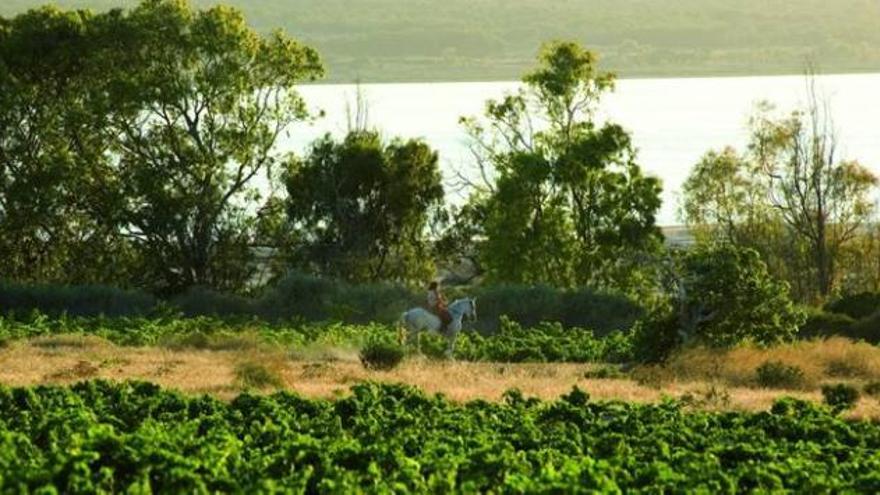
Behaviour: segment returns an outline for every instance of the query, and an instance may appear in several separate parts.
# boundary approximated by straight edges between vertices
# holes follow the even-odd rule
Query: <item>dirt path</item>
[[[589,392],[594,399],[654,402],[670,397],[690,395],[695,406],[710,409],[767,410],[779,396],[791,396],[816,401],[822,400],[820,393],[758,389],[700,381],[668,381],[659,387],[642,385],[630,379],[588,379],[583,375],[597,366],[580,364],[521,364],[442,362],[411,358],[391,372],[370,371],[363,368],[354,354],[339,353],[333,361],[297,360],[278,350],[212,351],[117,347],[99,339],[78,337],[55,337],[49,339],[15,342],[0,350],[0,383],[9,386],[26,386],[40,384],[66,384],[87,379],[144,380],[192,394],[210,394],[228,400],[247,388],[242,382],[239,366],[249,364],[265,369],[280,380],[281,387],[311,397],[331,398],[346,394],[351,385],[364,380],[412,384],[430,393],[441,393],[454,400],[463,401],[476,399],[499,400],[507,389],[518,388],[527,396],[553,400],[577,386]],[[863,398],[852,413],[854,417],[880,419],[880,402],[871,398]]]

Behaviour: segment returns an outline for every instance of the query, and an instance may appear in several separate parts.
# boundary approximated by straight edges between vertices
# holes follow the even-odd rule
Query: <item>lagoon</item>
[[[657,221],[663,226],[681,223],[677,214],[681,185],[690,170],[706,151],[730,145],[743,149],[747,141],[747,120],[757,102],[765,100],[775,103],[781,110],[794,109],[806,100],[806,79],[800,75],[788,76],[701,78],[633,79],[619,80],[615,91],[603,99],[599,118],[613,120],[629,130],[638,149],[638,162],[646,172],[659,177],[664,183],[663,206]],[[444,175],[452,179],[454,169],[465,170],[471,167],[467,138],[458,122],[460,117],[481,114],[486,100],[500,97],[518,87],[517,82],[477,82],[473,83],[431,83],[363,84],[359,86],[368,104],[369,122],[387,136],[421,137],[439,152]],[[818,90],[830,103],[842,158],[858,160],[880,175],[880,73],[872,74],[824,75],[816,77]],[[325,116],[311,124],[298,126],[280,145],[287,150],[303,152],[312,140],[327,132],[342,136],[347,130],[347,107],[355,103],[357,85],[306,85],[299,88],[310,107],[325,112]],[[459,202],[463,199],[452,190],[448,192],[450,202]]]

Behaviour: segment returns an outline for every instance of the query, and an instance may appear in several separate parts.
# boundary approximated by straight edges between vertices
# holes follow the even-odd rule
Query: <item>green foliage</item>
[[[799,367],[792,365],[786,365],[785,363],[777,361],[768,361],[760,365],[756,370],[756,383],[760,386],[765,388],[796,389],[804,388],[805,381],[804,372]]]
[[[455,357],[462,360],[497,362],[625,362],[632,359],[633,351],[630,336],[621,332],[612,332],[601,338],[595,336],[592,331],[580,328],[565,328],[557,323],[542,323],[530,328],[525,328],[503,317],[496,333],[486,336],[473,332],[460,333],[456,346]]]
[[[7,313],[13,312],[25,314],[36,311],[55,316],[64,314],[72,316],[146,316],[157,308],[157,301],[153,296],[139,291],[118,289],[106,286],[95,285],[91,286],[27,285],[0,282],[0,308]]]
[[[279,319],[300,318],[307,321],[337,320],[351,323],[396,322],[404,310],[420,304],[423,296],[414,294],[400,286],[387,283],[356,284],[292,272],[279,281],[275,287],[269,290],[256,302],[257,312],[268,319]]]
[[[101,42],[114,34],[107,15],[97,16],[86,13],[63,12],[46,6],[8,20],[0,18],[0,261],[0,278],[31,282],[128,284],[130,277],[131,252],[116,225],[121,186],[112,173],[111,144],[105,137],[110,129],[109,116],[119,110],[119,103],[106,95],[113,66],[103,63]]]
[[[858,294],[846,295],[832,301],[825,305],[825,310],[832,313],[846,315],[855,320],[867,318],[880,310],[880,293],[867,292],[863,292]]]
[[[257,318],[268,321],[300,320],[305,321],[337,321],[356,324],[395,323],[406,309],[424,304],[424,293],[411,291],[401,286],[385,283],[355,285],[342,281],[291,272],[261,294],[248,297],[226,294],[197,286],[168,300],[158,300],[143,292],[126,291],[100,286],[39,286],[0,283],[0,309],[22,315],[35,310],[55,317],[63,313],[73,316],[96,316],[102,314],[109,316],[182,315],[189,317],[206,316],[225,318]],[[642,309],[627,297],[585,289],[563,291],[547,287],[503,286],[482,286],[457,290],[462,297],[477,297],[480,319],[467,327],[490,333],[499,327],[501,317],[505,316],[523,326],[531,327],[545,321],[560,322],[564,328],[590,328],[603,335],[615,330],[627,330],[642,313]]]
[[[0,489],[28,492],[192,492],[255,493],[293,490],[303,492],[487,493],[587,492],[608,493],[669,492],[730,493],[751,492],[876,492],[880,427],[874,422],[845,421],[809,403],[787,399],[775,405],[772,413],[690,412],[675,403],[645,404],[591,401],[588,393],[577,389],[556,401],[543,402],[508,393],[504,405],[481,401],[461,404],[399,385],[362,384],[353,387],[349,396],[333,401],[306,399],[283,391],[269,396],[244,394],[229,403],[208,397],[187,397],[146,383],[91,381],[68,388],[42,387],[23,389],[0,388],[0,467],[3,473]]]
[[[756,251],[726,244],[709,247],[699,247],[684,254],[682,261],[682,278],[679,287],[680,326],[686,331],[686,338],[711,346],[732,346],[747,340],[763,345],[768,345],[792,340],[805,319],[803,311],[795,306],[789,297],[787,284],[772,279]]]
[[[583,376],[587,379],[611,380],[616,379],[627,379],[627,374],[622,371],[619,367],[607,365],[600,366],[601,367],[585,372]]]
[[[730,347],[746,341],[766,346],[793,340],[806,318],[803,310],[793,304],[788,295],[788,286],[772,279],[756,251],[737,247],[730,244],[698,246],[683,253],[673,253],[673,257],[668,261],[667,274],[670,292],[667,306],[659,306],[634,326],[633,331],[635,354],[642,361],[655,363],[664,361],[679,347],[689,345],[703,345],[711,347]]]
[[[387,371],[394,369],[402,362],[405,356],[405,351],[402,346],[393,342],[385,340],[374,340],[367,343],[361,351],[360,356],[361,362],[365,368],[374,370]]]
[[[539,67],[523,77],[524,88],[500,100],[487,102],[485,119],[462,119],[475,145],[483,171],[487,182],[472,193],[470,208],[480,213],[474,218],[461,218],[459,223],[479,220],[483,239],[476,246],[488,279],[496,282],[551,285],[558,287],[588,286],[617,288],[636,293],[650,286],[650,275],[644,271],[638,255],[659,250],[661,235],[654,223],[660,204],[660,181],[641,174],[628,133],[613,122],[598,126],[593,118],[602,95],[613,88],[614,75],[597,70],[596,56],[575,43],[559,42],[546,45],[539,56]],[[532,122],[547,122],[547,126],[536,130]]]
[[[0,22],[0,245],[0,276],[20,281],[76,283],[114,282],[172,295],[197,284],[228,291],[243,291],[254,271],[251,247],[257,243],[260,219],[246,203],[261,204],[256,177],[269,178],[278,159],[275,143],[290,125],[309,116],[295,88],[297,82],[315,79],[323,72],[316,52],[279,32],[264,36],[249,28],[240,12],[225,6],[195,12],[185,0],[146,0],[133,10],[102,13],[66,12],[47,7]]]
[[[197,284],[227,291],[242,291],[253,273],[251,248],[256,242],[258,218],[249,211],[249,206],[261,204],[262,194],[254,182],[261,177],[271,180],[273,167],[281,158],[275,145],[291,125],[309,117],[305,104],[295,89],[297,82],[314,80],[323,73],[317,52],[278,32],[263,36],[249,27],[240,11],[222,6],[194,12],[185,1],[146,1],[123,18],[123,27],[132,33],[132,46],[124,47],[134,66],[116,81],[117,97],[131,100],[139,111],[124,115],[115,123],[121,136],[117,146],[120,182],[125,186],[124,222],[143,258],[142,284],[172,294]]]
[[[315,142],[304,160],[295,160],[288,167],[285,183],[288,193],[286,207],[293,236],[301,241],[294,244],[293,260],[313,273],[357,282],[395,281],[400,282],[424,281],[434,273],[428,243],[425,234],[430,217],[442,204],[444,196],[437,153],[420,140],[383,142],[378,132],[357,129],[350,132],[342,142],[337,142],[329,135]]]
[[[257,313],[256,302],[252,299],[232,294],[218,292],[204,287],[194,286],[182,293],[171,298],[167,303],[172,307],[178,310],[184,315],[189,317],[204,316],[229,317],[239,315],[253,315]]]
[[[665,362],[683,343],[683,336],[678,315],[663,309],[658,309],[636,322],[632,330],[634,356],[641,362],[652,364]]]
[[[618,294],[582,288],[571,290],[562,290],[544,286],[500,285],[494,286],[475,287],[470,295],[477,297],[480,319],[474,326],[484,331],[491,331],[498,327],[500,318],[504,316],[522,326],[531,327],[543,322],[557,322],[566,328],[577,327],[594,329],[600,336],[615,330],[628,330],[644,313],[643,309],[630,299]]]
[[[838,413],[851,409],[855,407],[860,397],[859,390],[854,386],[846,384],[838,384],[834,385],[826,385],[822,387],[823,401],[829,406]]]
[[[856,340],[864,340],[870,343],[876,344],[880,343],[880,310],[870,316],[854,323],[850,331],[849,336]]]
[[[851,337],[853,336],[852,330],[856,322],[853,318],[845,314],[815,310],[808,310],[806,322],[800,328],[798,334],[799,338],[805,338],[835,336],[835,335]]]

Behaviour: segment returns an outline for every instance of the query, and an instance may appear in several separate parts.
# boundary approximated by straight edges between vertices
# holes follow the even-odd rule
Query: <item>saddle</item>
[[[436,316],[441,320],[441,331],[445,330],[448,325],[452,322],[452,317],[448,310],[444,305],[440,307],[428,308],[429,311]]]

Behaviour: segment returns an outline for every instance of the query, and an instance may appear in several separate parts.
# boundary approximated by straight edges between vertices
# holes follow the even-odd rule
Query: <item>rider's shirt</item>
[[[427,295],[427,300],[429,307],[434,308],[438,308],[445,303],[443,297],[436,291],[430,290]]]

